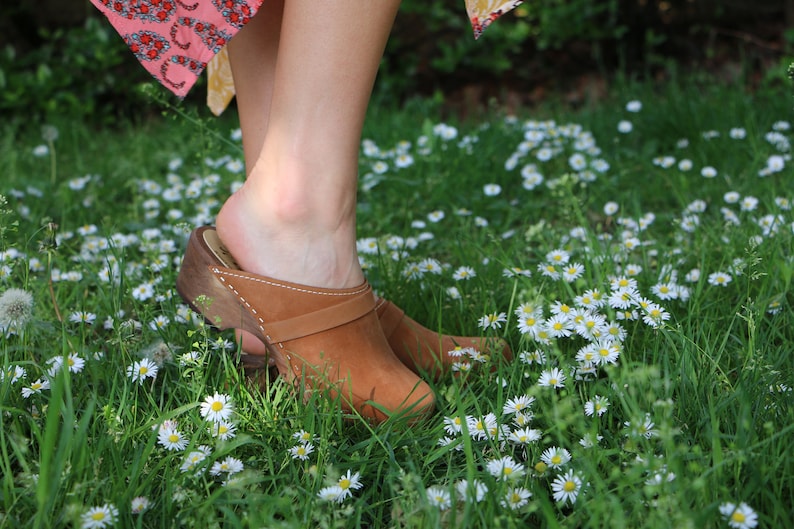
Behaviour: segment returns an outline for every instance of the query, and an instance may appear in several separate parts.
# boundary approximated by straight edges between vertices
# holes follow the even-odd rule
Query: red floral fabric
[[[161,83],[177,95],[184,98],[210,61],[219,54],[229,40],[256,14],[264,0],[90,0],[105,15],[144,67]],[[465,6],[476,38],[496,19],[521,4],[522,0],[465,0]],[[217,105],[222,111],[233,93],[233,85]],[[220,83],[210,81],[210,90],[218,90]],[[213,71],[224,72],[224,68],[213,68]],[[222,53],[219,59],[228,60]]]
[[[187,94],[209,62],[242,27],[255,15],[264,0],[90,0],[105,15],[144,67],[161,83],[177,95],[183,97]]]

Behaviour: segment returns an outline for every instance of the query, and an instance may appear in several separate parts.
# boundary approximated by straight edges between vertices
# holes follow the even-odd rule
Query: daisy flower
[[[339,485],[334,485],[325,487],[320,490],[317,495],[319,498],[325,501],[332,501],[342,503],[347,496],[346,491],[342,489]]]
[[[606,333],[608,328],[606,320],[602,315],[587,310],[582,312],[576,319],[574,330],[580,336],[588,340],[592,340]]]
[[[513,423],[520,428],[524,428],[529,425],[533,418],[534,418],[534,414],[530,411],[531,412],[516,413],[513,418]]]
[[[441,210],[436,210],[430,213],[429,213],[427,217],[430,222],[436,223],[440,221],[445,217],[445,213]]]
[[[426,258],[421,261],[417,265],[419,269],[423,274],[425,273],[440,274],[442,271],[442,267],[438,260],[431,258]]]
[[[560,265],[568,263],[570,259],[570,255],[567,251],[560,249],[554,249],[547,253],[545,257],[547,262]]]
[[[627,103],[625,108],[629,112],[635,113],[640,111],[642,108],[642,102],[638,100],[632,100]]]
[[[589,432],[588,432],[580,439],[579,444],[584,448],[592,448],[596,446],[602,439],[603,441],[603,436]]]
[[[645,308],[644,312],[643,321],[648,325],[655,328],[659,327],[666,321],[670,319],[671,315],[660,306],[654,303],[653,303]]]
[[[502,506],[514,509],[519,509],[527,504],[532,494],[530,491],[523,487],[515,487],[509,489],[500,503]]]
[[[728,274],[723,272],[714,272],[708,276],[708,283],[713,286],[720,286],[725,287],[732,281],[732,277]]]
[[[342,490],[342,494],[344,497],[348,497],[352,495],[351,490],[357,490],[364,486],[363,485],[360,480],[360,475],[358,472],[350,474],[352,473],[349,469],[345,474],[341,476],[336,485]]]
[[[538,263],[538,270],[542,275],[551,279],[556,280],[560,278],[561,276],[560,268],[556,265],[552,263]]]
[[[228,455],[224,460],[215,462],[210,469],[210,475],[217,476],[223,473],[225,473],[230,476],[240,472],[245,468],[241,460]]]
[[[453,275],[453,279],[458,280],[467,280],[472,278],[477,275],[474,269],[470,267],[466,266],[461,266],[455,271]]]
[[[456,435],[462,431],[462,422],[461,417],[457,416],[455,417],[444,417],[444,428],[448,435]]]
[[[77,311],[70,314],[69,321],[73,323],[83,323],[89,325],[93,324],[95,321],[97,316],[93,313],[84,311]]]
[[[489,183],[484,186],[483,192],[486,196],[491,197],[496,196],[500,194],[502,189],[500,185],[493,183]]]
[[[131,514],[139,514],[143,512],[148,509],[150,505],[150,501],[147,497],[143,496],[139,496],[134,498],[131,502]]]
[[[507,315],[503,312],[497,313],[493,313],[485,315],[480,318],[478,322],[479,327],[483,329],[488,329],[490,328],[497,329],[501,328],[502,324],[507,321]]]
[[[582,481],[571,469],[563,475],[558,476],[552,481],[551,486],[553,493],[554,500],[561,503],[566,503],[574,504],[582,486]]]
[[[597,360],[596,359],[596,355],[595,348],[593,344],[587,344],[579,349],[576,354],[575,358],[578,363],[589,366],[594,364]]]
[[[81,527],[84,529],[100,529],[111,526],[115,524],[119,513],[117,508],[111,504],[104,504],[104,505],[91,508],[81,516]]]
[[[158,371],[158,367],[155,362],[147,358],[135,362],[127,368],[127,375],[131,378],[133,382],[137,382],[142,385],[147,378],[155,378]]]
[[[582,276],[584,272],[584,266],[579,263],[570,263],[565,266],[562,271],[562,278],[567,282],[573,282]]]
[[[451,497],[449,491],[444,488],[437,486],[426,488],[426,496],[429,503],[433,506],[437,507],[441,510],[447,510],[451,505]]]
[[[467,428],[471,437],[476,440],[483,440],[489,437],[495,436],[498,432],[498,425],[496,416],[492,413],[488,413],[483,417],[466,417]]]
[[[719,510],[723,517],[728,521],[728,525],[735,529],[752,529],[758,525],[758,516],[750,506],[743,502],[737,506],[729,501],[720,505]]]
[[[308,442],[306,443],[302,443],[292,447],[289,451],[293,459],[305,460],[309,460],[309,455],[314,451],[314,447],[312,443]]]
[[[608,298],[607,302],[612,309],[628,309],[639,295],[639,292],[634,287],[625,287],[623,288],[619,288],[611,292]]]
[[[657,435],[657,432],[654,428],[655,424],[651,421],[650,415],[647,414],[642,421],[634,421],[630,422],[628,421],[624,422],[624,426],[627,427],[632,435],[645,437],[647,440]]]
[[[535,399],[532,397],[525,395],[520,396],[509,399],[504,405],[503,408],[503,414],[507,414],[518,413],[522,412],[529,408],[533,403]]]
[[[569,462],[571,458],[570,452],[564,448],[556,447],[550,447],[541,454],[541,460],[547,467],[556,469],[560,468]]]
[[[488,491],[487,486],[479,480],[475,479],[471,483],[466,480],[461,480],[456,483],[455,486],[456,491],[459,497],[467,499],[472,499],[476,502],[481,502],[485,497]]]
[[[595,395],[593,399],[585,403],[584,407],[584,411],[587,416],[591,416],[595,415],[600,416],[607,412],[609,406],[609,402],[607,398],[599,395]]]
[[[519,360],[524,363],[530,365],[534,363],[538,364],[542,364],[546,362],[546,357],[544,352],[540,350],[535,350],[533,351],[524,351],[519,354]]]
[[[215,421],[208,427],[208,431],[212,436],[224,441],[234,438],[236,435],[236,426],[233,422],[225,421]]]
[[[487,471],[493,476],[498,479],[516,479],[523,475],[525,470],[523,464],[516,462],[511,456],[505,456],[499,459],[491,460],[487,463]]]
[[[158,315],[151,321],[150,321],[148,325],[150,329],[155,331],[166,328],[170,324],[170,320],[167,316],[163,315]]]
[[[674,284],[668,283],[659,283],[651,287],[651,292],[655,295],[662,300],[668,300],[677,298],[678,292]]]
[[[26,377],[27,374],[24,368],[20,366],[10,366],[7,372],[0,371],[0,382],[2,382],[6,377],[10,377],[11,381],[11,385],[15,383],[19,380]]]
[[[50,389],[50,382],[48,379],[40,378],[34,382],[29,386],[22,388],[21,393],[24,398],[28,398],[32,395],[41,393],[42,390]]]
[[[198,447],[198,449],[191,452],[184,459],[180,469],[183,473],[194,470],[209,457],[211,450],[207,447],[202,445]]]
[[[171,426],[164,426],[159,429],[158,436],[158,443],[163,446],[167,450],[174,450],[179,451],[184,450],[187,446],[188,440],[182,433],[178,431],[175,425]]]
[[[518,444],[528,444],[540,440],[542,437],[540,430],[524,427],[512,431],[508,437],[508,441]]]
[[[534,336],[536,332],[545,322],[540,314],[541,313],[530,313],[528,314],[519,315],[518,320],[518,329],[523,334],[529,334]]]
[[[201,405],[200,413],[206,420],[215,422],[228,420],[233,411],[233,406],[230,397],[224,394],[220,394],[216,392],[213,396],[207,396]]]
[[[555,338],[561,338],[568,337],[572,334],[572,330],[569,326],[570,322],[570,318],[566,315],[562,314],[554,315],[546,321],[546,328],[551,336]]]
[[[566,377],[560,368],[553,368],[550,370],[546,370],[542,372],[539,378],[538,383],[539,386],[544,387],[563,388]]]

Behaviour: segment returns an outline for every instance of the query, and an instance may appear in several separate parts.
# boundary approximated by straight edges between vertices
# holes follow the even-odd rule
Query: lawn
[[[792,98],[781,84],[752,93],[699,77],[662,85],[616,82],[608,99],[573,110],[552,102],[508,116],[496,109],[475,119],[457,120],[432,100],[411,101],[402,110],[374,104],[368,117],[360,154],[359,255],[374,288],[424,325],[450,333],[504,337],[516,356],[511,364],[474,350],[463,353],[453,372],[430,382],[437,398],[436,413],[414,425],[396,417],[379,426],[339,412],[336,403],[319,393],[300,399],[290,384],[266,371],[243,371],[233,333],[208,328],[181,300],[173,287],[188,234],[195,227],[211,223],[222,202],[244,179],[240,139],[233,114],[217,119],[172,106],[161,117],[99,129],[82,123],[6,123],[0,146],[0,327],[2,428],[0,432],[0,527],[585,527],[716,528],[787,527],[794,518],[794,363],[792,163]]]

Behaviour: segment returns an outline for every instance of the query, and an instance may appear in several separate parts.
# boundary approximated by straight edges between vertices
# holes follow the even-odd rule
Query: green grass
[[[232,139],[234,115],[215,120],[170,111],[160,120],[98,131],[78,123],[60,122],[47,155],[33,154],[44,141],[37,124],[7,124],[0,145],[1,194],[7,198],[0,220],[0,296],[18,288],[33,294],[32,314],[0,339],[4,377],[0,385],[0,527],[80,527],[90,507],[115,505],[119,527],[575,527],[730,527],[719,506],[746,502],[757,514],[759,527],[783,527],[792,520],[794,460],[789,444],[794,432],[791,287],[793,230],[791,160],[781,158],[783,170],[759,177],[771,156],[789,156],[769,133],[790,142],[791,98],[772,89],[752,94],[711,84],[681,81],[664,87],[630,83],[617,84],[609,100],[573,112],[553,103],[509,118],[495,111],[475,121],[455,122],[442,131],[442,108],[417,100],[401,110],[372,107],[361,154],[360,239],[374,238],[378,252],[360,254],[373,287],[427,326],[453,333],[504,336],[516,353],[542,351],[546,363],[496,363],[432,383],[437,397],[437,414],[412,427],[395,420],[376,426],[340,414],[322,394],[302,402],[281,379],[250,378],[237,366],[233,335],[216,333],[188,312],[173,288],[186,236],[195,225],[209,223],[234,184],[242,180],[240,141]],[[521,330],[514,310],[530,302],[548,319],[556,301],[574,307],[576,297],[593,288],[609,296],[612,279],[631,276],[639,291],[626,311],[605,304],[593,311],[624,330],[618,359],[576,379],[577,354],[589,341],[575,334],[544,342]],[[501,437],[476,438],[469,425],[443,445],[445,418],[482,418],[493,412],[500,425],[515,429],[504,403],[523,394],[535,398],[529,427],[543,432],[540,440],[521,447]],[[232,398],[237,435],[223,442],[210,435],[199,404],[215,392]],[[571,283],[542,274],[552,250],[565,250],[585,271]],[[347,472],[358,473],[363,486],[341,503],[323,501],[317,494]],[[551,482],[571,469],[583,484],[574,503],[556,503]],[[487,464],[505,455],[526,466],[524,475],[505,483],[489,475]],[[188,442],[183,450],[166,450],[158,441],[158,429],[170,419]],[[139,384],[126,375],[130,365],[146,356],[158,360],[158,375]],[[544,449],[568,449],[572,459],[561,469],[536,470]],[[454,485],[462,479],[480,481],[489,489],[480,503],[460,497]],[[609,168],[583,181],[568,161],[578,151],[585,166],[601,159]],[[245,469],[227,480],[208,471],[229,456],[241,461]],[[86,362],[81,371],[49,370],[53,358],[74,353]],[[559,390],[537,385],[542,371],[558,366],[568,378]],[[290,455],[298,431],[309,432],[314,450],[302,461]],[[657,305],[670,317],[658,326],[645,323],[639,300]],[[527,504],[515,510],[501,504],[512,487],[532,492]],[[521,169],[533,162],[545,181],[530,191],[522,185]],[[451,508],[439,509],[427,497],[430,486],[450,492]],[[599,395],[610,403],[603,416],[587,417],[583,406]],[[544,130],[544,140],[518,155],[527,129]],[[186,457],[204,445],[210,454],[193,469],[183,470]],[[501,313],[508,319],[500,328],[481,329],[482,316]],[[727,192],[758,199],[753,211],[725,199]],[[663,299],[651,290],[664,282],[679,290],[679,299]],[[24,398],[21,391],[39,379],[50,381],[50,388]],[[142,495],[151,502],[143,513],[131,514],[131,501]],[[715,272],[730,274],[731,282],[717,287],[707,280]],[[69,321],[79,310],[97,316],[92,324]],[[600,151],[581,152],[584,131]],[[469,280],[452,277],[464,265],[475,271]],[[543,142],[551,150],[548,161],[536,159]],[[602,436],[593,447],[579,444],[584,436]],[[625,110],[631,99],[643,102],[639,113]],[[631,133],[617,132],[620,120],[632,121]],[[531,277],[503,274],[513,268],[530,271]],[[487,183],[501,186],[493,197],[483,191]],[[714,179],[700,176],[704,166],[717,170]],[[8,308],[0,298],[0,322],[8,319]],[[12,382],[13,368],[24,368],[25,377]],[[746,131],[742,140],[730,137],[734,127]],[[604,213],[608,201],[618,205],[617,213]],[[758,221],[775,222],[768,232]],[[388,165],[378,176],[377,161]]]

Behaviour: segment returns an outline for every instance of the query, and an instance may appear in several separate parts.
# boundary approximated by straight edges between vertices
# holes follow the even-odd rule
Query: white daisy
[[[229,396],[224,394],[220,394],[216,392],[211,396],[207,396],[201,405],[200,414],[207,420],[215,422],[228,420],[233,412],[233,405]]]
[[[582,486],[581,478],[576,475],[573,470],[569,470],[565,474],[558,476],[552,481],[551,486],[555,501],[562,503],[567,503],[574,504]]]
[[[451,497],[448,490],[439,486],[433,486],[426,489],[426,496],[429,503],[441,510],[447,510],[451,505]]]
[[[111,504],[105,504],[98,507],[93,507],[81,515],[81,527],[84,529],[100,529],[114,525],[116,523],[119,513],[117,508]]]

